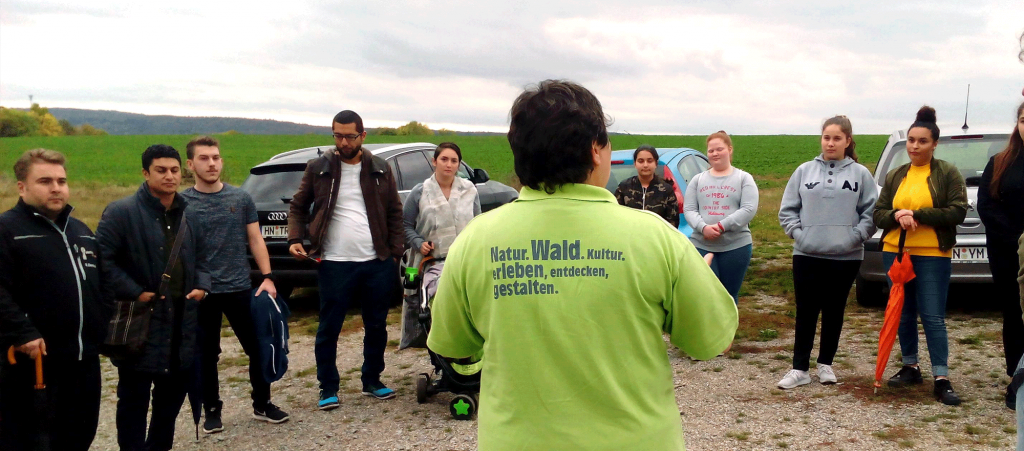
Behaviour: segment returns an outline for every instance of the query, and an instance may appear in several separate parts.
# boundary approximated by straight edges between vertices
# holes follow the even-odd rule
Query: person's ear
[[[604,146],[599,145],[595,139],[592,144],[592,160],[594,167],[599,167],[602,161],[600,154],[604,147]]]

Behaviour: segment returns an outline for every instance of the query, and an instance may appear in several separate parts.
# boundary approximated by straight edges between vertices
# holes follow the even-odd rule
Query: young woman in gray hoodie
[[[819,315],[821,315],[821,333],[817,370],[820,384],[831,384],[837,381],[831,366],[838,347],[847,298],[863,257],[863,245],[876,231],[872,216],[878,193],[871,172],[857,161],[851,121],[845,116],[835,116],[825,121],[822,127],[821,142],[822,153],[813,160],[800,165],[790,178],[784,193],[779,212],[780,223],[789,237],[794,238],[793,267],[796,304],[795,342],[792,369],[777,383],[780,388],[789,389],[810,383],[809,362]]]

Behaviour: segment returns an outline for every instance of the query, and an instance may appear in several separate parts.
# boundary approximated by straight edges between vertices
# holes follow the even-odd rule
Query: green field
[[[0,175],[10,177],[12,164],[24,150],[41,147],[62,151],[68,158],[68,171],[72,184],[134,186],[141,182],[141,153],[148,145],[160,143],[169,144],[184,152],[185,143],[192,137],[184,135],[158,136],[92,136],[0,138]],[[801,163],[814,157],[819,151],[818,136],[734,136],[734,164],[756,176],[765,176],[770,179],[786,178]],[[331,137],[314,135],[271,136],[263,135],[220,135],[225,163],[225,181],[238,185],[244,180],[249,168],[280,152],[304,147],[333,144]],[[513,181],[512,155],[504,136],[368,136],[367,143],[390,142],[437,142],[453,140],[463,148],[465,160],[474,166],[486,169],[494,179],[509,184]],[[688,147],[704,150],[704,136],[673,136],[613,135],[612,144],[614,149],[631,149],[645,143],[660,147]],[[887,138],[881,135],[857,136],[862,161],[872,168]],[[776,185],[768,182],[764,187]]]
[[[17,199],[11,167],[23,150],[41,147],[62,151],[68,158],[67,166],[72,190],[71,202],[76,208],[74,215],[95,229],[101,214],[108,203],[133,192],[142,183],[140,154],[149,144],[168,143],[183,152],[185,144],[192,136],[107,136],[28,138],[0,138],[0,211],[12,207]],[[779,225],[777,217],[783,190],[790,175],[797,166],[820,153],[819,136],[734,136],[734,165],[751,173],[757,181],[760,193],[759,210],[750,225],[754,241],[754,254],[740,296],[767,295],[793,299],[793,280],[790,266],[791,242]],[[225,180],[237,185],[243,181],[249,168],[278,153],[304,147],[332,144],[331,137],[310,135],[296,136],[219,135],[225,160]],[[451,139],[459,144],[468,163],[487,170],[493,179],[518,187],[513,172],[512,155],[504,136],[449,137],[429,136],[369,136],[366,142],[439,142]],[[765,310],[741,299],[741,324],[736,339],[757,341],[768,331],[791,330],[795,312],[791,304]],[[705,136],[662,136],[612,135],[613,149],[633,149],[644,143],[660,147],[687,147],[704,150]],[[873,169],[886,141],[886,136],[856,136],[861,163]]]

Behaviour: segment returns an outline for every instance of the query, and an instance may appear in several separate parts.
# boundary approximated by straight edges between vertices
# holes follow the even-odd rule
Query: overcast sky
[[[42,106],[116,110],[148,114],[266,118],[327,125],[335,112],[349,108],[362,114],[368,126],[396,126],[415,119],[437,129],[506,131],[511,103],[525,85],[547,78],[571,78],[595,92],[614,121],[612,131],[636,133],[707,134],[722,129],[737,134],[817,134],[824,119],[838,113],[851,116],[855,133],[886,133],[909,126],[922,103],[935,106],[943,131],[958,132],[963,121],[967,84],[971,84],[969,123],[974,131],[1010,131],[1024,84],[1024,65],[1017,58],[1020,34],[1024,31],[1024,0],[830,1],[541,1],[489,2],[393,1],[314,2],[187,0],[166,1],[110,0],[70,1],[4,0],[0,5],[0,105],[27,108],[29,93]]]

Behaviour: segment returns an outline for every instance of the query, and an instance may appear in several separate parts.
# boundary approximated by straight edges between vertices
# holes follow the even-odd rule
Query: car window
[[[298,189],[300,185],[304,171],[286,170],[288,171],[273,172],[258,174],[251,174],[243,183],[240,188],[248,192],[255,203],[274,202],[283,202],[283,199],[291,199]]]
[[[605,188],[614,193],[620,183],[629,178],[637,175],[636,169],[633,163],[631,162],[620,164],[615,164],[611,165],[611,168],[609,180]],[[656,174],[664,174],[664,165],[659,161],[658,167],[656,170]]]
[[[994,138],[946,140],[940,140],[934,154],[935,158],[949,162],[958,168],[965,179],[981,176],[988,162],[989,158],[1004,149],[1006,144],[1005,138]],[[881,173],[886,175],[889,171],[910,162],[906,149],[906,142],[900,142],[895,144],[890,152],[890,158]],[[969,185],[977,185],[977,179],[968,180]]]
[[[690,155],[683,158],[678,164],[677,168],[684,179],[682,183],[683,185],[688,184],[693,177],[709,168],[709,164],[702,158],[692,155]]]
[[[472,176],[471,177],[472,172],[463,160],[460,164],[456,174],[458,177],[469,180]],[[434,170],[433,157],[433,152],[424,151],[424,157],[428,160],[431,170],[432,174]]]
[[[392,159],[396,164],[400,175],[401,185],[403,190],[409,190],[417,184],[422,182],[434,173],[430,163],[422,152],[414,151],[399,155]]]

